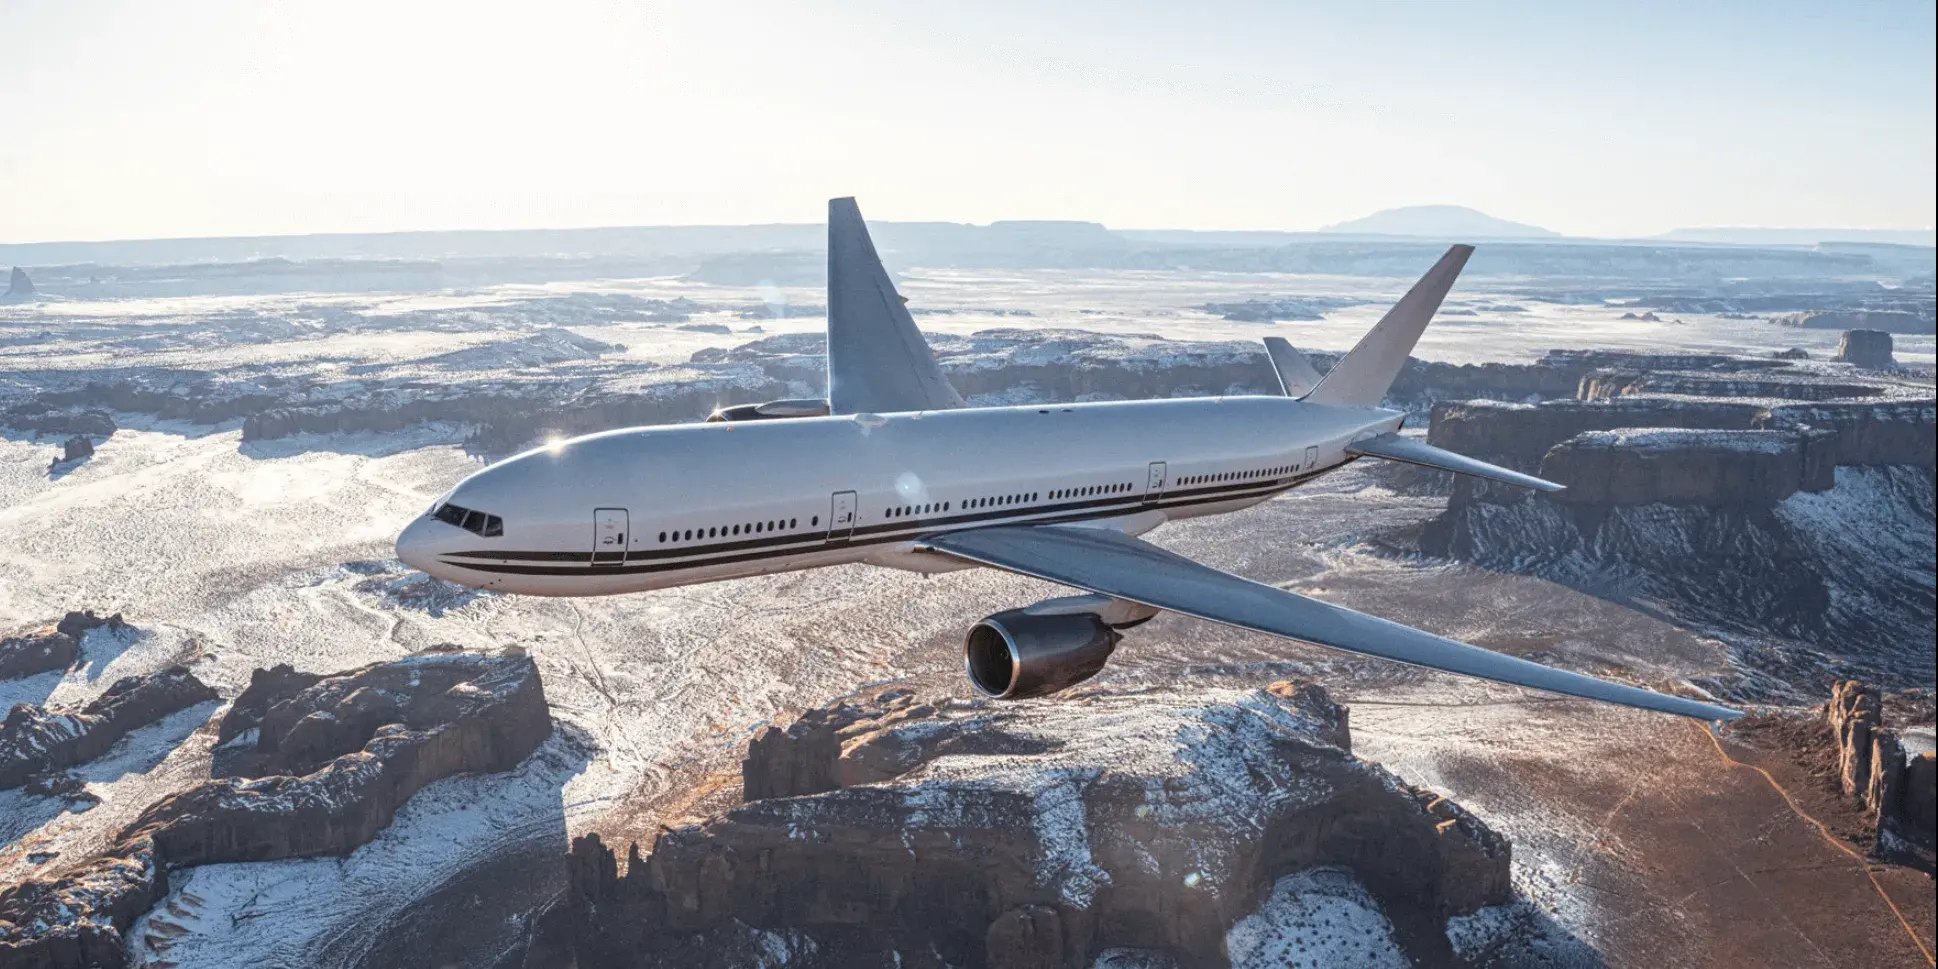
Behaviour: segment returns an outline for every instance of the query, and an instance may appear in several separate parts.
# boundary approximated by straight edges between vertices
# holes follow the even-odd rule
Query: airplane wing
[[[942,374],[929,347],[884,268],[853,198],[838,198],[829,202],[827,352],[830,414],[898,412],[964,407],[962,398]]]
[[[1566,490],[1561,484],[1518,472],[1433,446],[1417,439],[1389,433],[1350,443],[1344,448],[1347,454],[1375,457],[1478,477],[1520,487],[1551,493]]]
[[[1104,529],[1061,526],[1022,526],[967,530],[924,539],[923,548],[961,559],[1216,622],[1418,666],[1546,691],[1708,720],[1727,720],[1741,715],[1740,711],[1575,674],[1494,652],[1215,570],[1140,540]]]

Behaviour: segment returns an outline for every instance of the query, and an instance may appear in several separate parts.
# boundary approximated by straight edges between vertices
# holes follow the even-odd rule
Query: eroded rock
[[[255,759],[244,775],[215,779],[162,800],[143,813],[128,830],[149,833],[171,865],[187,865],[349,853],[387,826],[403,803],[426,784],[455,774],[495,772],[512,769],[551,735],[551,723],[539,675],[531,658],[459,654],[414,657],[324,678],[269,707],[258,730]]]
[[[1885,707],[1880,691],[1857,680],[1839,680],[1822,712],[1836,743],[1839,784],[1843,794],[1859,802],[1877,826],[1876,854],[1884,859],[1932,870],[1934,848],[1938,848],[1938,819],[1933,810],[1938,801],[1938,771],[1934,771],[1934,754],[1928,750],[1909,755],[1899,730],[1885,725]]]
[[[1445,956],[1444,919],[1508,898],[1508,843],[1458,806],[1352,757],[1345,713],[1316,686],[1286,683],[1264,691],[1190,689],[1167,693],[1083,692],[1057,703],[1009,704],[926,696],[893,686],[823,708],[756,738],[742,769],[751,801],[723,815],[665,830],[644,858],[635,850],[622,875],[609,848],[588,837],[573,845],[571,908],[580,967],[730,965],[696,947],[697,941],[752,931],[788,941],[810,966],[892,966],[895,952],[934,952],[936,964],[1066,969],[1112,947],[1159,949],[1196,961],[1220,955],[1226,930],[1254,909],[1283,875],[1325,865],[1350,869],[1384,905],[1408,948],[1431,959]]]
[[[1837,353],[1833,359],[1867,369],[1889,369],[1897,366],[1893,354],[1893,339],[1890,332],[1876,329],[1854,329],[1845,331],[1842,335]]]
[[[96,699],[76,710],[17,703],[0,726],[0,789],[21,786],[34,774],[63,770],[100,756],[129,732],[193,705],[218,698],[214,690],[202,683],[185,667],[177,665],[149,674],[121,679]]]
[[[517,765],[551,734],[551,725],[538,672],[528,656],[443,655],[413,657],[318,679],[281,667],[252,678],[251,706],[261,709],[259,726],[243,718],[222,728],[242,737],[254,728],[267,755],[255,765],[260,770],[283,769],[301,772],[209,781],[156,803],[120,832],[104,854],[54,877],[27,881],[0,893],[0,965],[56,969],[125,966],[120,934],[167,893],[169,867],[346,853],[374,838],[412,794],[433,781],[459,773],[507,770]],[[299,725],[339,713],[354,727],[306,734]]]
[[[76,638],[51,626],[25,631],[0,639],[0,680],[19,678],[53,670],[65,669],[73,664],[78,656],[78,642]]]

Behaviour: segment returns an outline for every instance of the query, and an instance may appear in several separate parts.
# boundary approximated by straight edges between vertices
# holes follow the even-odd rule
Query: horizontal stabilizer
[[[1307,358],[1282,337],[1270,336],[1263,339],[1283,393],[1288,397],[1299,398],[1309,393],[1322,380],[1321,376]]]
[[[922,541],[928,550],[1116,598],[1203,619],[1383,659],[1555,693],[1707,720],[1728,720],[1743,714],[1725,707],[1578,674],[1466,644],[1207,567],[1132,537],[1106,529],[1063,526],[1004,527],[945,533]]]
[[[1550,493],[1565,490],[1564,485],[1515,471],[1432,446],[1418,439],[1403,437],[1397,434],[1386,434],[1348,444],[1345,449],[1348,454],[1375,457],[1473,476],[1506,484]]]

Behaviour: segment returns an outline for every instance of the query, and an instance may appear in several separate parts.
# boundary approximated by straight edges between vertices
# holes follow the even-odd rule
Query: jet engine
[[[1037,614],[1026,608],[991,615],[970,628],[965,642],[965,666],[972,684],[981,692],[995,699],[1018,699],[1045,696],[1084,681],[1101,671],[1121,636],[1096,613]]]

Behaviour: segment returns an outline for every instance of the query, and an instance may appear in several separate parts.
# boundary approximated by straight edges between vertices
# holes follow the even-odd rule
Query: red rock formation
[[[19,678],[53,670],[65,669],[73,664],[78,655],[78,643],[75,638],[59,631],[51,625],[0,639],[0,680]]]
[[[155,673],[120,679],[99,697],[77,710],[47,709],[31,704],[16,704],[0,727],[0,789],[21,786],[32,775],[64,769],[96,758],[131,731],[196,704],[218,698],[215,692],[182,666],[172,666]]]
[[[1931,870],[1938,841],[1938,818],[1934,818],[1938,778],[1932,751],[1908,758],[1898,731],[1883,724],[1884,708],[1879,691],[1858,681],[1845,680],[1835,683],[1832,696],[1823,709],[1837,746],[1840,788],[1844,794],[1859,801],[1877,825],[1878,839],[1874,851],[1879,858]]]
[[[1446,957],[1445,917],[1507,899],[1509,845],[1458,806],[1351,757],[1344,710],[1310,685],[1281,684],[1268,691],[1213,690],[1128,694],[1092,690],[1058,704],[1010,704],[923,697],[892,687],[814,711],[755,740],[742,767],[748,793],[769,795],[719,817],[670,829],[619,875],[612,852],[592,837],[573,844],[570,908],[578,965],[585,968],[736,965],[713,947],[751,936],[773,946],[808,946],[827,965],[888,965],[893,952],[934,952],[948,964],[1033,969],[1081,967],[1106,946],[1161,948],[1193,960],[1217,957],[1227,928],[1259,902],[1278,876],[1321,864],[1350,867],[1386,905],[1403,938],[1425,959]]]
[[[350,853],[388,825],[405,800],[428,783],[460,773],[504,771],[517,765],[551,734],[551,724],[541,681],[529,656],[493,658],[462,654],[414,657],[325,678],[269,708],[259,732],[254,778],[218,778],[158,802],[131,824],[130,833],[149,833],[171,865],[188,865]]]
[[[80,641],[89,630],[102,627],[119,630],[127,627],[120,614],[102,618],[90,610],[68,612],[59,622],[0,638],[0,679],[12,679],[69,667],[78,660]]]
[[[537,668],[526,656],[495,658],[460,654],[412,657],[321,679],[280,667],[252,678],[252,706],[266,706],[259,741],[266,755],[254,766],[298,772],[251,779],[220,778],[157,802],[121,832],[105,854],[57,878],[29,881],[0,893],[0,965],[52,969],[124,966],[120,933],[167,892],[167,868],[175,866],[347,853],[376,836],[409,797],[428,783],[459,773],[502,771],[514,767],[551,734],[551,722]],[[339,713],[352,727],[336,731],[303,727]],[[238,735],[247,727],[224,723]]]
[[[258,727],[272,705],[289,699],[323,679],[324,675],[297,671],[288,664],[280,664],[272,668],[252,670],[249,686],[233,701],[218,728],[218,743],[225,744],[246,731]]]

